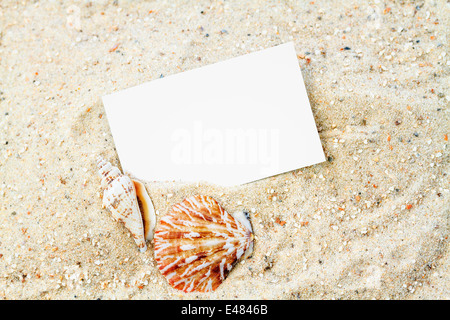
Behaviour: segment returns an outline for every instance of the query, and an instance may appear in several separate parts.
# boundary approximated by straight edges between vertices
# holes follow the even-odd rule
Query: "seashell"
[[[131,179],[127,176],[121,173],[120,170],[104,160],[99,156],[97,162],[101,179],[101,186],[104,190],[103,195],[103,204],[111,213],[114,220],[122,222],[131,233],[142,253],[147,249],[146,240],[151,240],[153,237],[156,220],[155,214],[152,202],[144,186],[141,182]]]
[[[250,222],[244,214],[229,215],[212,197],[199,195],[186,198],[183,202],[174,205],[166,216],[162,217],[156,230],[154,240],[155,258],[159,269],[173,287],[186,292],[207,292],[215,290],[224,280],[236,262],[241,258],[250,254],[243,254],[253,249],[253,235]]]

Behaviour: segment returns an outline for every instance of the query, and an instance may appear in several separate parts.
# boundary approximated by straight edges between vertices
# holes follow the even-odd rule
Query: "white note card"
[[[243,184],[325,161],[321,143],[311,109],[293,43],[291,42],[221,62],[155,80],[104,96],[103,101],[112,134],[123,170],[141,180],[155,181],[206,182],[226,186],[233,186]]]

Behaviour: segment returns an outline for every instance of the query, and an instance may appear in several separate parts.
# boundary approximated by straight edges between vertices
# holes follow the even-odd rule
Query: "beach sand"
[[[130,1],[21,1],[1,1],[0,11],[0,299],[450,299],[449,217],[450,209],[448,136],[450,132],[449,104],[450,100],[448,38],[450,7],[446,1],[395,2],[391,1],[176,1]],[[249,210],[256,238],[254,256],[236,266],[216,292],[186,294],[170,287],[155,265],[152,246],[144,253],[140,253],[126,228],[112,220],[109,213],[101,207],[100,184],[95,159],[99,154],[116,166],[119,162],[100,96],[148,81],[221,61],[293,40],[326,157],[326,162],[245,185],[227,188],[202,183],[146,182],[159,219],[177,202],[197,193],[213,196],[229,213],[241,209]]]

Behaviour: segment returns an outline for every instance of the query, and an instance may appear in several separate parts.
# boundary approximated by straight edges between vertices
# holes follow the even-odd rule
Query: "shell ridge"
[[[169,264],[163,269],[162,268],[161,272],[164,272],[174,265],[180,260],[181,260],[181,257],[178,258],[173,262]]]
[[[212,209],[210,208],[212,204],[213,204],[211,199],[213,198],[201,197],[203,205],[208,211],[209,213],[212,217],[214,216],[212,212]]]
[[[199,216],[204,220],[206,220],[205,216],[200,212],[192,209],[187,206],[183,203],[181,203],[180,205],[184,210],[185,208],[184,212],[190,212],[194,214],[195,215]],[[192,220],[196,220],[193,217],[188,214],[191,219]]]
[[[162,228],[164,228],[164,223],[165,223],[173,227],[174,228],[181,229],[171,221],[169,216],[166,216],[160,219],[162,220],[160,221],[162,226],[163,226]]]
[[[200,247],[192,252],[187,252],[182,256],[187,256],[187,258],[186,259],[192,256],[196,256],[197,258],[191,261],[189,267],[194,268],[195,268],[204,264],[205,263],[204,258],[209,254],[212,258],[214,254],[216,254],[220,249],[221,248],[217,248],[212,252],[207,252],[203,250]],[[184,269],[188,269],[188,267],[184,268],[185,264],[180,264],[179,268],[180,272],[185,271],[187,271]],[[160,253],[158,250],[158,254]],[[173,256],[170,258],[174,258]],[[171,262],[166,262],[169,263]]]
[[[186,207],[185,209],[182,205],[178,205],[174,206],[172,210],[181,212],[185,214],[192,220],[193,220],[192,216],[189,213],[189,209],[188,211]]]
[[[192,274],[204,268],[205,261],[203,261],[205,257],[202,257],[196,261],[196,264],[192,265],[192,268],[186,268],[182,274],[181,273],[182,276],[187,275],[192,276]],[[222,258],[222,260],[219,259],[222,257],[221,251],[217,250],[209,255],[210,260],[212,260],[206,265],[213,265],[213,266],[221,263],[224,259],[227,260],[226,258]],[[187,271],[191,271],[192,272],[187,272]]]

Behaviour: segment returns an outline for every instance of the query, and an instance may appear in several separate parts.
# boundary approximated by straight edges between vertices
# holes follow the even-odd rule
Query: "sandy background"
[[[136,3],[129,1],[21,1],[0,1],[0,299],[145,299],[149,298],[278,299],[450,299],[449,210],[449,70],[448,37],[450,10],[447,1],[248,1],[177,1]],[[192,194],[201,193],[213,196],[230,212],[239,209],[250,210],[256,238],[254,257],[235,268],[218,290],[210,294],[184,294],[171,288],[155,267],[152,248],[141,255],[126,229],[112,221],[101,205],[95,159],[99,154],[116,165],[118,160],[100,96],[154,79],[287,42],[294,41],[320,136],[328,161],[320,164],[240,187],[224,188],[208,185],[183,185],[172,183],[146,183],[160,217],[174,204]]]

